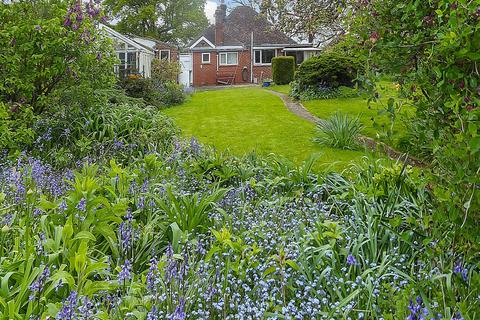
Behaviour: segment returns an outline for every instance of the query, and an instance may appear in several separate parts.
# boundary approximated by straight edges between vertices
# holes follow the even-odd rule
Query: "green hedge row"
[[[279,56],[281,57],[276,57],[272,59],[272,70],[273,80],[275,84],[279,85],[283,85],[288,84],[293,81],[295,73],[295,58],[292,56]]]

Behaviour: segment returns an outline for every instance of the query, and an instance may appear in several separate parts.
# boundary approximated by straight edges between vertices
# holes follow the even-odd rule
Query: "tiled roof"
[[[269,45],[281,45],[294,44],[298,43],[280,31],[274,29],[267,19],[248,6],[239,6],[234,8],[225,20],[224,46],[238,46],[236,45],[250,46],[251,42],[251,33],[254,32],[254,46]],[[209,40],[210,42],[215,43],[215,25],[210,25],[204,32],[202,36]]]

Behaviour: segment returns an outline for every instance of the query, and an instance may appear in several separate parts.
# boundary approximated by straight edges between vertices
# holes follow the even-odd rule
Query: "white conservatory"
[[[113,41],[117,56],[121,63],[115,66],[115,73],[121,78],[127,77],[129,75],[140,75],[145,78],[151,78],[151,68],[155,53],[153,46],[148,46],[149,42],[142,41],[145,39],[137,38],[131,38],[116,31],[105,25],[101,24],[100,29],[105,32],[108,37]]]

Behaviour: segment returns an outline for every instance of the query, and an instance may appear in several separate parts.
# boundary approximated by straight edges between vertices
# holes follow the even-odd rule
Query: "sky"
[[[217,2],[213,0],[210,0],[206,1],[205,11],[206,15],[210,22],[211,23],[215,22],[214,21],[214,14],[217,6]]]
[[[214,23],[214,17],[215,11],[219,2],[221,2],[218,0],[208,0],[206,1],[205,12],[206,13],[208,20],[209,18],[210,23]],[[229,0],[227,0],[225,1],[227,5],[231,5],[231,1]]]

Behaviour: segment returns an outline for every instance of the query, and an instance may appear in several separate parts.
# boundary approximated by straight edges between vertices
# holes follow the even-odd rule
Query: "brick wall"
[[[170,58],[172,62],[179,61],[179,51],[177,48],[170,46],[167,44],[162,44],[158,43],[155,47],[155,50],[161,51],[159,50],[170,50]]]
[[[231,80],[234,76],[234,84],[239,84],[250,83],[250,52],[248,51],[238,52],[239,60],[238,66],[222,66],[218,65],[218,71],[217,68],[217,61],[219,58],[217,52],[210,52],[210,64],[202,64],[202,52],[193,52],[193,84],[195,87],[206,86],[212,86],[217,85],[217,79],[227,82],[231,82]],[[245,82],[243,79],[243,70],[246,69],[246,73]]]
[[[218,71],[217,66],[218,52],[210,52],[210,64],[202,64],[202,52],[193,52],[193,86],[197,87],[206,86],[214,86],[218,84],[217,79],[228,81],[235,75],[235,79],[234,84],[243,84],[251,82],[250,70],[251,68],[251,54],[250,50],[239,52],[239,64],[236,66],[222,66],[218,65]],[[253,77],[256,78],[258,83],[267,78],[272,79],[272,71],[271,66],[257,66],[253,65]],[[243,70],[246,69],[246,73],[245,82],[243,79]],[[279,49],[277,56],[283,55]],[[209,51],[205,51],[206,54]]]
[[[193,86],[197,87],[204,86],[211,86],[216,85],[216,76],[217,72],[216,68],[217,64],[217,56],[215,52],[210,52],[210,64],[202,64],[202,52],[193,52]]]

